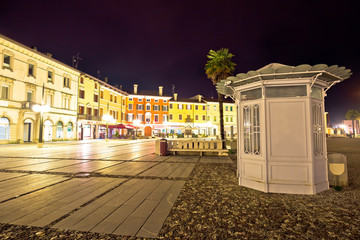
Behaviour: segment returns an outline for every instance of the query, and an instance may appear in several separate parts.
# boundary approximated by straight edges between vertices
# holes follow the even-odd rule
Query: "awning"
[[[121,124],[111,125],[109,123],[108,128],[126,129],[127,127],[125,125]],[[101,127],[105,127],[106,129],[107,125],[103,125],[105,124],[101,125]]]
[[[135,129],[135,128],[139,129],[139,127],[136,127],[132,125],[127,125],[126,128],[129,129]]]

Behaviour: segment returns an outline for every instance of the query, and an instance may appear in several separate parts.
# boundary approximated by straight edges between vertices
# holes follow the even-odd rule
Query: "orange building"
[[[138,85],[134,83],[133,93],[129,93],[127,97],[126,112],[126,123],[131,126],[127,127],[138,127],[138,135],[151,136],[158,136],[162,134],[165,134],[166,130],[169,113],[169,101],[172,97],[163,95],[163,87],[159,86],[159,92],[145,91],[138,91]]]

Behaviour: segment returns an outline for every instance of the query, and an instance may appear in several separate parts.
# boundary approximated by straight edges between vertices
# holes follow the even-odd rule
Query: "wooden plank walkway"
[[[178,181],[150,179],[132,179],[107,194],[91,203],[53,226],[54,228],[71,229],[85,231],[90,231],[100,233],[111,233],[121,235],[125,235],[143,237],[156,237],[173,205],[185,182],[183,181]]]
[[[91,172],[95,171],[112,166],[122,163],[122,161],[97,161],[93,160],[95,161],[88,161],[81,163],[53,169],[48,171],[53,172],[64,172],[68,173],[87,172]]]
[[[58,184],[58,185],[49,187],[45,189],[37,191],[5,203],[0,204],[0,222],[5,223],[43,227],[58,219],[108,190],[120,184],[125,179],[105,178],[77,178],[64,182]]]
[[[134,176],[157,164],[158,163],[148,162],[125,162],[123,163],[97,171],[103,174],[116,175],[132,175]]]
[[[89,160],[74,160],[70,161],[66,160],[55,160],[57,161],[46,162],[42,163],[34,164],[23,166],[8,168],[7,169],[13,170],[32,171],[47,171],[53,169],[59,168],[67,166],[70,166],[88,161]]]
[[[144,176],[163,177],[168,177],[177,178],[175,177],[187,178],[190,174],[195,166],[195,163],[159,163],[159,164],[148,170],[140,174],[140,176]]]

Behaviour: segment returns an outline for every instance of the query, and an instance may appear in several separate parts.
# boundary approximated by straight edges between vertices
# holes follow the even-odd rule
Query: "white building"
[[[30,48],[19,43],[4,36],[0,35],[0,86],[1,90],[0,99],[0,143],[10,143],[37,142],[39,138],[40,118],[40,114],[33,110],[33,106],[42,104],[50,106],[49,111],[43,114],[44,127],[43,132],[43,137],[44,141],[71,139],[76,139],[76,130],[75,126],[77,115],[77,100],[78,80],[80,72],[52,58],[50,53],[44,54],[39,52],[34,48]]]

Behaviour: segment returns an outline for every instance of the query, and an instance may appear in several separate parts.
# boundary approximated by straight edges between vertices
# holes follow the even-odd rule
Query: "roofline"
[[[57,62],[57,63],[65,66],[69,68],[74,71],[79,72],[77,73],[81,74],[81,71],[62,62],[54,58],[49,56],[45,53],[43,53],[39,51],[32,49],[32,48],[25,45],[21,43],[7,37],[1,34],[0,33],[0,37],[3,38],[8,41],[14,44],[19,45],[19,46],[24,48],[30,51],[48,59],[52,61]]]

